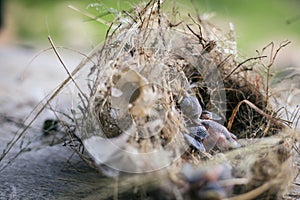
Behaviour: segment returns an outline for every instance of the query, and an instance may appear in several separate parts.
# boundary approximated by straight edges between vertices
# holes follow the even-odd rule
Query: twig
[[[299,114],[300,109],[299,105],[297,105],[291,116],[292,120],[291,118],[291,122],[294,123],[296,119],[295,128],[296,128],[299,120],[300,115]],[[296,121],[297,116],[298,118]]]
[[[232,57],[232,54],[230,54],[220,62],[217,66],[217,68],[219,68],[223,66],[229,59],[230,58]]]
[[[257,57],[249,58],[242,62],[237,65],[238,66],[234,68],[224,79],[225,80],[229,78],[238,68],[247,62],[251,60],[254,60],[264,58],[268,56],[259,56]]]
[[[246,103],[248,105],[260,114],[265,117],[269,120],[270,120],[277,125],[282,128],[284,128],[285,127],[283,123],[281,122],[283,121],[282,119],[278,119],[274,118],[266,113],[251,102],[247,100],[242,100],[244,101],[239,102],[237,106],[234,109],[228,123],[228,130],[230,130],[232,126],[233,122],[241,104]]]
[[[161,11],[160,13],[161,7],[161,0],[157,0],[157,5],[158,19],[158,24],[160,28],[161,22]]]
[[[202,29],[201,24],[200,24],[194,20],[192,16],[189,14],[188,13],[189,18],[193,21],[193,23],[197,25],[199,30],[199,36],[201,37],[200,42],[204,49],[204,47],[206,42],[207,42],[203,37]],[[201,21],[200,17],[197,11],[198,20]]]
[[[300,116],[300,115],[299,115],[295,124],[295,130],[297,127],[299,122]]]
[[[267,74],[266,92],[266,97],[267,107],[269,106],[270,88],[270,79],[271,75],[270,71],[280,50],[285,47],[291,43],[291,41],[283,41],[279,46],[275,52],[274,54],[274,43],[272,42],[268,44],[268,45],[263,48],[261,54],[263,54],[266,49],[270,47],[271,47],[270,56],[269,64],[266,66],[262,63],[266,70]]]
[[[43,50],[42,50],[35,54],[24,68],[24,69],[21,74],[19,78],[21,80],[23,80],[25,75],[23,75],[27,72],[26,71],[31,64],[32,64],[34,60],[35,62],[35,59],[41,55],[41,54],[53,49],[53,48],[51,47],[47,48]],[[86,58],[95,65],[97,64],[87,55],[79,51],[66,47],[60,46],[56,46],[57,49],[63,49],[71,51],[79,54],[80,55],[84,56]]]
[[[50,36],[49,34],[48,39],[52,47],[60,62],[66,71],[70,78],[72,80],[76,87],[79,91],[85,98],[88,102],[88,97],[85,95],[76,82],[73,77],[73,76],[68,69],[64,63],[60,55],[55,46],[53,41]]]
[[[82,11],[75,7],[71,5],[68,6],[68,7],[75,11],[76,11],[88,17],[101,23],[107,26],[111,25],[110,24],[110,23],[106,21],[101,18],[98,17],[86,12]]]
[[[134,23],[137,23],[137,20],[127,11],[123,10],[122,13],[123,13],[127,16],[132,19]]]
[[[294,150],[299,154],[300,154],[300,150],[297,145],[295,141],[295,143],[293,145]],[[297,173],[297,175],[296,178],[298,175]]]

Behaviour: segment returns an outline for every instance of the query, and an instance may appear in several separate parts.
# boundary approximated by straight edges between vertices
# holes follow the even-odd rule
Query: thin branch
[[[291,122],[295,122],[296,117],[298,116],[299,118],[299,113],[300,109],[299,105],[297,105],[293,112],[293,114],[291,116],[292,120],[291,118]]]
[[[204,43],[203,45],[203,40],[202,36],[194,32],[194,30],[192,30],[192,28],[188,25],[186,25],[188,29],[192,32],[192,34],[198,38],[199,42],[202,46],[204,49],[205,45]]]
[[[161,7],[161,0],[157,0],[157,5],[158,19],[158,24],[160,28],[161,22],[161,11],[160,13]]]
[[[247,62],[251,60],[254,60],[264,58],[268,56],[257,56],[259,57],[255,57],[249,58],[242,62],[237,65],[238,66],[234,68],[224,79],[225,80],[229,78],[237,69]]]
[[[295,130],[297,127],[299,122],[300,116],[300,115],[299,115],[295,124]]]
[[[291,43],[291,41],[283,41],[280,45],[278,49],[276,51],[273,57],[272,58],[271,62],[270,62],[269,66],[273,65],[276,58],[280,50],[285,47]]]
[[[106,41],[108,39],[110,30],[112,29],[113,23],[111,23],[106,32],[105,39]],[[115,29],[111,35],[112,37],[113,35],[114,34],[116,30]]]
[[[222,62],[218,64],[217,67],[218,68],[222,67],[229,59],[231,56],[232,58],[232,54],[229,54],[226,58],[221,61]]]
[[[132,19],[134,23],[137,23],[137,20],[134,18],[136,17],[134,17],[127,11],[123,10],[122,13],[123,13],[127,16]]]
[[[202,35],[202,31],[201,24],[200,24],[192,17],[190,13],[188,13],[188,16],[193,22],[195,24],[198,26],[200,34]]]
[[[34,55],[28,63],[24,68],[24,69],[21,74],[19,78],[21,80],[23,80],[25,75],[23,74],[26,74],[26,71],[28,68],[41,54],[53,49],[54,48],[50,47],[40,51]],[[61,46],[56,46],[57,49],[63,49],[68,50],[72,52],[78,53],[78,54],[83,56],[89,60],[87,61],[89,61],[95,65],[97,64],[87,55],[81,52],[67,47]]]
[[[246,103],[248,105],[260,114],[265,117],[269,120],[271,121],[275,124],[282,128],[286,127],[285,126],[283,122],[285,121],[280,119],[274,118],[270,115],[269,115],[260,109],[255,105],[251,102],[247,100],[242,100],[244,101],[239,102],[237,106],[234,109],[228,123],[228,130],[232,129],[231,128],[236,115],[241,105],[241,104]]]
[[[52,47],[60,62],[66,71],[70,78],[72,80],[76,87],[79,91],[85,98],[88,102],[88,98],[83,92],[78,85],[74,79],[72,75],[64,63],[60,55],[55,46],[53,41],[52,40],[50,36],[48,36],[48,39]]]
[[[75,11],[76,11],[88,17],[101,23],[107,26],[111,25],[110,24],[110,23],[104,20],[103,19],[93,15],[87,12],[82,11],[75,7],[71,5],[68,6],[68,7]]]
[[[270,71],[280,50],[285,47],[291,43],[291,41],[285,41],[280,44],[275,53],[274,55],[273,51],[274,53],[274,43],[272,42],[262,50],[264,51],[269,45],[271,46],[270,59],[269,63],[266,67],[267,73],[267,78],[266,91],[266,95],[267,109],[269,105],[270,89],[270,78],[271,76]]]

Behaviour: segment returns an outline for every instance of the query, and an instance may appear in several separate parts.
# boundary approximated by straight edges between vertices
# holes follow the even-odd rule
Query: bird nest
[[[250,199],[259,196],[263,199],[272,199],[282,194],[289,179],[291,154],[294,135],[289,129],[286,121],[281,120],[272,105],[268,85],[268,77],[251,70],[256,66],[262,65],[269,69],[273,63],[264,64],[264,50],[256,57],[239,62],[233,28],[226,34],[199,15],[194,17],[187,15],[186,19],[179,18],[179,13],[167,14],[162,7],[164,1],[151,1],[135,7],[129,12],[124,12],[110,25],[105,42],[93,51],[88,59],[84,60],[73,75],[80,73],[80,69],[91,60],[95,60],[87,79],[86,90],[79,89],[79,98],[76,103],[79,109],[74,109],[72,116],[77,128],[70,130],[70,141],[76,139],[85,149],[84,153],[74,146],[70,145],[87,163],[109,176],[118,176],[127,179],[129,174],[136,173],[140,174],[151,173],[139,181],[132,181],[138,188],[147,185],[146,190],[150,196],[155,196],[156,191],[162,192],[161,199],[180,199],[184,198],[219,199],[223,198],[240,199]],[[122,191],[128,196],[135,194],[128,188]],[[203,136],[196,136],[203,127],[206,132]],[[205,113],[213,112],[218,117],[206,116]],[[277,53],[271,56],[271,61],[276,58]],[[155,181],[160,178],[160,182]]]

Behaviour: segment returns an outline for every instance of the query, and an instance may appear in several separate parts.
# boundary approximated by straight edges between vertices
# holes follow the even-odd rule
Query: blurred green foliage
[[[11,0],[7,1],[10,17],[14,18],[14,24],[17,34],[21,39],[42,42],[47,42],[46,38],[49,33],[54,39],[63,43],[67,44],[76,38],[82,37],[83,31],[86,38],[92,39],[92,43],[97,43],[103,40],[107,26],[90,19],[87,17],[68,8],[68,5],[72,5],[82,10],[109,21],[113,18],[113,14],[115,10],[128,9],[143,0],[84,0],[53,0],[49,1],[27,0]],[[270,42],[273,38],[286,39],[290,37],[299,37],[300,33],[300,20],[294,22],[289,25],[288,20],[292,19],[298,16],[300,5],[300,0],[216,0],[176,0],[178,7],[186,13],[190,12],[195,13],[195,6],[202,13],[213,12],[217,15],[213,19],[216,23],[225,24],[233,22],[236,28],[238,44],[240,48],[245,48],[255,41],[259,42],[269,38]],[[169,0],[171,6],[174,0]],[[109,9],[110,14],[106,13]]]
[[[129,9],[136,3],[140,1],[133,1],[135,0],[127,1],[93,0],[80,1],[82,0],[53,0],[49,1],[27,0],[11,0],[6,1],[7,17],[12,19],[13,27],[12,29],[16,32],[17,37],[21,43],[28,43],[31,45],[35,45],[32,43],[47,44],[47,35],[50,35],[55,41],[65,45],[72,43],[77,43],[74,45],[83,45],[79,42],[89,42],[89,45],[95,45],[103,40],[106,32],[107,26],[93,20],[80,13],[69,8],[68,6],[71,5],[83,11],[100,17],[110,22],[114,18],[113,14],[107,14],[107,10],[112,9]],[[81,37],[85,37],[85,39],[79,38]]]
[[[275,38],[282,40],[288,39],[291,37],[300,39],[300,18],[297,22],[297,15],[299,18],[300,0],[225,0],[199,0],[199,6],[202,4],[204,8],[203,11],[215,11],[217,15],[217,18],[229,20],[233,22],[235,26],[237,34],[238,44],[242,47],[249,45],[249,43],[266,39],[270,41]],[[296,20],[291,23],[288,22],[293,19]]]

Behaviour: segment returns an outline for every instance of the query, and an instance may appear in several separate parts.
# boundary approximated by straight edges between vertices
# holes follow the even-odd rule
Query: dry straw
[[[291,128],[294,123],[280,119],[279,114],[271,103],[270,70],[279,51],[290,42],[283,43],[274,54],[274,44],[265,48],[272,48],[271,55],[264,55],[265,49],[256,56],[241,61],[237,53],[236,43],[232,26],[229,33],[224,33],[198,14],[194,17],[189,14],[185,17],[180,11],[169,14],[163,10],[164,1],[151,0],[128,11],[122,11],[110,25],[104,43],[93,51],[71,74],[64,65],[69,77],[49,99],[47,103],[51,101],[70,80],[75,84],[80,94],[71,117],[77,129],[66,129],[70,138],[68,144],[91,166],[110,176],[119,176],[117,188],[118,193],[133,195],[132,185],[143,190],[163,192],[161,198],[182,199],[202,198],[213,199],[219,198],[240,199],[273,199],[283,194],[290,179],[287,175],[291,173],[291,151],[294,144],[295,135]],[[182,134],[186,130],[187,126],[178,103],[186,93],[195,94],[203,108],[214,111],[221,116],[230,131],[236,134],[243,147],[229,152],[220,152],[217,148],[209,152],[198,152],[188,147]],[[221,176],[216,178],[221,188],[212,189],[212,193],[207,192],[205,184],[210,182],[208,168],[219,170],[221,175],[229,170],[231,175],[227,179],[219,180]],[[87,78],[85,86],[78,84],[76,77],[91,60],[95,61]],[[194,172],[185,168],[187,163],[192,164],[196,174],[206,174],[196,184],[191,182],[188,174]],[[152,172],[151,175],[137,176],[131,179],[121,174],[125,172]],[[266,71],[266,75],[257,73],[261,67]],[[83,146],[86,152],[82,152],[78,145]],[[53,50],[59,55],[52,41]],[[119,149],[126,152],[130,154],[121,154]],[[155,182],[158,177],[162,182]],[[271,58],[266,63],[266,57]],[[160,152],[152,155],[151,152]],[[67,127],[71,127],[68,122]]]

